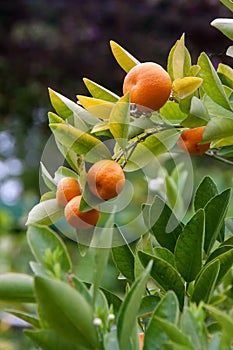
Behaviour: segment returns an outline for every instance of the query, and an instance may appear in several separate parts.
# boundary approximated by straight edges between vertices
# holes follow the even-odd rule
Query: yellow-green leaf
[[[191,66],[191,60],[190,55],[188,50],[185,46],[185,39],[184,34],[183,34],[180,39],[175,44],[172,48],[169,54],[168,61],[168,65],[167,69],[170,76],[172,80],[186,76],[187,76]]]
[[[90,97],[79,95],[77,97],[81,105],[88,111],[92,114],[101,119],[109,119],[113,106],[114,108],[114,104],[113,102],[105,101],[101,99],[98,99]]]
[[[183,78],[179,78],[174,80],[173,83],[173,92],[174,96],[179,98],[182,99],[183,99],[189,96],[195,92],[201,85],[203,81],[203,79],[198,77],[185,77]]]
[[[50,124],[50,127],[54,134],[57,141],[68,149],[71,149],[79,155],[85,155],[86,160],[91,162],[95,162],[101,159],[110,159],[111,157],[110,152],[103,142],[93,136],[73,127],[68,124]]]
[[[27,225],[37,224],[40,225],[50,225],[59,220],[63,215],[63,208],[59,206],[56,200],[57,199],[48,199],[48,200],[41,202],[33,207],[31,211],[30,210],[26,224]]]
[[[113,54],[118,63],[125,71],[125,72],[129,72],[133,67],[140,63],[139,61],[123,48],[118,44],[114,41],[111,40],[110,42],[110,46]]]
[[[90,93],[94,98],[101,99],[112,102],[116,102],[119,98],[119,96],[105,88],[98,84],[86,78],[83,78],[83,80],[87,88]]]

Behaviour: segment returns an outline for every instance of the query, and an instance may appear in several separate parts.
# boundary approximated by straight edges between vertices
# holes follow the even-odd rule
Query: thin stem
[[[218,156],[214,150],[210,150],[206,152],[206,156],[207,155],[216,159],[229,165],[233,165],[233,161],[231,161],[220,156]]]

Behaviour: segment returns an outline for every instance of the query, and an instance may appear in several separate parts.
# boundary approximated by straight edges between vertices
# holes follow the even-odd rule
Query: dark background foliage
[[[217,0],[179,0],[175,1],[163,0],[100,0],[55,0],[17,0],[13,2],[2,0],[0,6],[0,112],[1,119],[0,140],[0,199],[7,204],[14,204],[20,197],[20,193],[38,191],[38,165],[44,145],[50,133],[47,123],[47,112],[50,108],[47,90],[48,86],[75,100],[77,94],[86,94],[87,92],[81,77],[87,77],[120,94],[124,73],[116,63],[110,51],[109,39],[115,40],[142,61],[155,61],[166,67],[167,56],[170,49],[184,31],[186,35],[186,43],[192,55],[194,63],[202,50],[206,51],[215,63],[226,60],[225,51],[231,42],[209,24],[214,18],[231,16],[230,12]]]

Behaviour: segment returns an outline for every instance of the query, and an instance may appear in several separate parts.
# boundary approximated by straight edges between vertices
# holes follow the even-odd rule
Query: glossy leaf
[[[201,126],[206,125],[210,118],[209,115],[208,111],[205,106],[205,105],[202,100],[198,99],[197,97],[193,96],[191,102],[190,110],[189,113],[188,117],[184,120],[183,120],[181,124],[185,127],[193,128]]]
[[[90,306],[82,295],[66,283],[53,279],[51,279],[35,276],[35,286],[36,296],[42,317],[48,322],[52,329],[65,339],[71,341],[72,343],[76,343],[86,347],[89,349],[93,349],[98,348],[98,340],[96,330],[93,324],[93,312]]]
[[[233,57],[233,46],[231,46],[229,47],[228,48],[226,52],[226,55],[230,57]]]
[[[210,60],[206,54],[202,53],[199,57],[198,62],[198,64],[201,68],[199,75],[203,80],[202,88],[210,97],[210,98],[218,104],[225,108],[231,111],[231,107],[224,90],[219,77],[218,76]]]
[[[173,266],[175,266],[175,259],[174,255],[171,251],[166,248],[162,247],[155,247],[154,250],[154,255],[158,258],[162,259],[169,263]]]
[[[117,43],[115,41],[111,40],[110,42],[110,46],[113,54],[118,63],[123,69],[126,73],[130,71],[134,66],[140,63],[140,62],[122,47]]]
[[[112,110],[109,121],[110,123],[110,131],[118,143],[120,147],[125,148],[127,144],[130,116],[130,105],[129,94],[127,94],[120,98]]]
[[[209,114],[213,117],[215,116],[220,118],[221,117],[225,118],[226,117],[232,118],[233,116],[233,112],[228,109],[225,108],[213,101],[209,96],[205,94],[203,98],[203,102],[208,111]]]
[[[232,137],[233,129],[233,118],[225,117],[220,118],[218,117],[213,117],[208,123],[203,134],[203,142],[212,142],[215,146],[216,147],[221,147],[231,145],[233,144],[233,135]]]
[[[189,336],[184,333],[182,333],[178,327],[170,322],[166,322],[168,321],[161,319],[163,318],[156,317],[156,320],[159,325],[171,340],[176,343],[184,347],[188,350],[195,350],[195,349],[189,337]]]
[[[91,94],[94,98],[101,99],[112,102],[116,102],[119,98],[119,96],[98,84],[86,78],[83,78],[83,80],[87,88]]]
[[[153,265],[151,271],[151,276],[154,280],[158,287],[160,287],[163,291],[167,291],[172,290],[174,291],[178,299],[180,304],[180,308],[182,309],[184,301],[184,284],[180,276],[175,268],[164,260],[151,255],[145,253],[139,250],[138,254],[141,261],[144,266],[145,267],[151,259],[153,261]]]
[[[169,54],[168,59],[168,65],[167,69],[172,81],[179,78],[183,78],[185,75],[186,77],[189,70],[190,70],[191,64],[191,60],[189,52],[185,46],[185,40],[184,33],[181,37],[175,44],[172,48]]]
[[[50,350],[65,350],[63,349],[70,350],[88,350],[89,348],[81,346],[77,344],[73,343],[68,340],[63,338],[59,333],[53,331],[53,330],[44,329],[42,330],[24,330],[24,334],[27,336],[34,342],[43,349]]]
[[[159,110],[160,115],[168,121],[173,124],[173,123],[175,124],[179,123],[186,118],[187,115],[180,110],[179,105],[180,104],[171,101],[167,101],[167,103]]]
[[[125,277],[131,281],[134,281],[134,270],[135,258],[133,253],[129,245],[122,234],[118,228],[116,228],[114,232],[113,242],[112,253],[112,257],[115,264],[118,269]]]
[[[59,206],[56,199],[50,199],[45,201],[41,202],[33,207],[29,213],[26,225],[45,225],[47,226],[52,224],[56,222],[61,218],[62,218],[64,210],[63,208]]]
[[[215,288],[218,275],[220,267],[220,263],[219,260],[215,260],[204,267],[195,283],[193,292],[191,297],[191,301],[197,303],[197,304],[202,301],[208,303],[209,300]]]
[[[47,227],[35,226],[30,226],[27,231],[27,240],[31,250],[33,254],[37,260],[39,262],[43,265],[48,267],[48,263],[46,253],[49,248],[52,254],[56,252],[57,258],[54,255],[54,264],[58,262],[62,271],[65,275],[72,272],[72,266],[70,258],[66,247],[59,236],[51,229]]]
[[[57,186],[56,182],[49,173],[48,171],[42,162],[40,162],[41,170],[41,174],[44,181],[48,188],[53,191],[56,191]]]
[[[221,282],[223,278],[230,269],[232,268],[233,264],[233,247],[228,246],[229,249],[226,249],[227,246],[226,246],[218,249],[212,253],[213,255],[209,257],[208,261],[214,261],[218,260],[220,263],[220,269],[217,278],[216,285],[217,285]]]
[[[182,99],[186,98],[187,97],[194,93],[201,85],[203,81],[203,79],[198,77],[186,77],[182,78],[178,78],[173,81],[173,92],[174,96],[179,98]]]
[[[65,120],[56,114],[52,112],[48,112],[48,115],[49,123],[65,123]]]
[[[176,265],[178,270],[181,274],[185,281],[189,282],[193,281],[200,270],[202,265],[202,260],[203,240],[205,225],[204,215],[204,211],[201,209],[196,212],[187,224],[186,224],[178,238],[175,249],[175,257]]]
[[[65,119],[72,117],[74,113],[79,116],[82,120],[84,122],[89,125],[95,125],[98,120],[92,115],[76,103],[67,98],[59,93],[51,89],[49,89],[49,91],[51,102],[54,108],[59,115]]]
[[[122,303],[122,300],[115,294],[114,294],[110,291],[105,288],[101,288],[101,290],[104,294],[108,302],[109,306],[113,305],[112,306],[113,308],[115,313],[117,314],[119,310]]]
[[[155,309],[151,319],[145,333],[144,346],[144,350],[163,350],[163,344],[168,338],[164,330],[157,321],[158,316],[159,317],[166,321],[170,322],[177,325],[178,320],[179,310],[179,306],[177,298],[174,292],[170,291],[165,294],[165,295],[157,305]]]
[[[204,249],[205,251],[208,255],[219,234],[228,208],[230,199],[231,191],[229,188],[221,193],[212,198],[207,204],[205,208],[205,228]]]
[[[199,185],[195,193],[194,200],[194,205],[195,211],[196,211],[201,208],[204,208],[210,199],[216,196],[218,193],[217,187],[215,183],[211,177],[209,176],[205,176]]]
[[[226,6],[232,11],[233,11],[233,7],[232,0],[220,0],[221,2],[222,3]]]
[[[226,36],[230,39],[233,40],[233,19],[231,18],[217,18],[211,22],[211,25],[219,30]]]
[[[158,242],[161,246],[166,248],[173,252],[175,247],[176,242],[179,235],[182,230],[182,226],[181,224],[168,206],[165,201],[158,196],[155,196],[149,212],[150,221],[149,223],[151,232],[155,237]]]
[[[39,319],[34,315],[33,315],[23,312],[16,310],[10,309],[8,309],[5,311],[13,315],[26,322],[32,326],[36,328],[40,328],[40,326]]]
[[[223,84],[230,87],[231,88],[233,88],[233,69],[229,66],[225,64],[221,63],[218,66],[217,72]]]
[[[13,302],[34,303],[35,299],[33,287],[33,278],[30,276],[25,274],[17,273],[8,273],[4,274],[0,274],[0,300],[6,302]]]
[[[68,148],[69,148],[75,152],[79,155],[86,155],[86,160],[91,162],[95,162],[101,159],[110,159],[111,157],[110,152],[103,142],[96,138],[75,128],[70,125],[66,124],[67,125],[61,124],[50,124],[50,127],[54,134],[56,139],[63,145]]]
[[[90,97],[79,95],[77,95],[78,100],[81,105],[88,111],[98,118],[103,119],[109,119],[113,106],[114,108],[114,103],[100,99]]]
[[[147,317],[152,313],[153,313],[155,309],[160,301],[160,297],[159,297],[155,295],[148,295],[144,297],[143,298],[141,301],[140,307],[138,311],[138,317],[142,317],[143,318]]]
[[[130,344],[132,333],[135,323],[137,313],[140,306],[140,301],[145,291],[147,281],[149,276],[152,263],[149,262],[147,266],[141,276],[135,281],[130,290],[127,294],[120,308],[118,317],[117,328],[117,332],[120,350],[121,349],[127,350],[130,349]]]
[[[134,171],[145,166],[155,159],[155,157],[161,154],[169,151],[176,143],[179,137],[179,132],[175,129],[168,129],[149,136],[142,142],[138,143],[135,148],[131,156],[124,169],[126,171]],[[136,142],[138,141],[134,140]]]

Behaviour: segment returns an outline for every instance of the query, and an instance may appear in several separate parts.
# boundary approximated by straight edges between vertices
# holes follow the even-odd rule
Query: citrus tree
[[[27,240],[35,259],[30,265],[34,276],[11,273],[0,275],[0,298],[2,302],[18,303],[20,308],[7,310],[32,326],[24,332],[41,348],[47,350],[82,350],[191,349],[231,349],[233,342],[232,294],[233,232],[232,218],[226,217],[232,193],[230,188],[220,191],[210,176],[205,176],[193,193],[193,174],[192,157],[213,157],[232,166],[233,146],[233,72],[230,66],[221,63],[215,67],[203,51],[194,65],[183,35],[169,51],[167,70],[152,62],[141,63],[115,41],[110,42],[112,53],[125,72],[125,77],[122,87],[122,97],[89,79],[84,78],[84,82],[91,96],[78,96],[78,104],[53,90],[48,89],[54,111],[48,114],[49,124],[54,138],[46,145],[41,164],[41,201],[31,209],[27,221]],[[93,258],[90,263],[94,272],[93,282],[83,280],[73,264],[63,240],[64,236],[77,241],[80,253],[84,257],[90,250]],[[121,295],[103,287],[101,283],[110,258],[125,281],[125,294]],[[233,27],[231,19],[217,19],[211,24],[233,39]],[[139,178],[143,180],[144,190],[142,196],[137,196],[138,187],[135,182]],[[59,164],[53,173],[48,169],[50,162]],[[51,151],[53,140],[61,156]],[[221,0],[224,4],[233,10],[231,0]],[[155,186],[162,178],[163,188],[159,191]],[[26,304],[32,304],[31,313],[26,311]],[[233,57],[231,46],[226,53]]]

